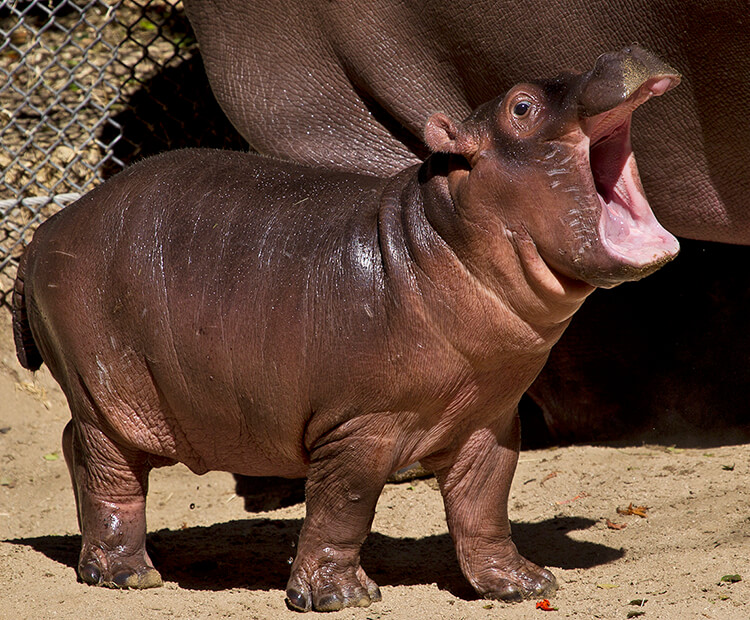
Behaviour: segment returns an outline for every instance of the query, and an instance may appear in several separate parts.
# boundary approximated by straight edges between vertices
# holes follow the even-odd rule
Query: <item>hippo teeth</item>
[[[630,109],[626,111],[625,118],[620,114],[613,114],[605,125],[596,127],[597,140],[590,145],[590,165],[601,207],[599,226],[599,235],[605,249],[613,258],[647,274],[676,255],[679,245],[676,239],[658,223],[643,193],[634,156],[630,144]],[[611,122],[613,118],[619,122],[615,125]]]

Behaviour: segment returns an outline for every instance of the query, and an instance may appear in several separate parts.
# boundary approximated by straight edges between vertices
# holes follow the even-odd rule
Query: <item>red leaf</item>
[[[553,607],[550,605],[550,601],[548,599],[544,599],[536,603],[536,609],[539,609],[543,611],[555,611],[559,608]]]

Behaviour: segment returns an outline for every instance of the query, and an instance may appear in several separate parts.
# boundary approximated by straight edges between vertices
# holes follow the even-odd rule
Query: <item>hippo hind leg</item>
[[[82,545],[78,567],[79,579],[88,584],[119,588],[146,588],[162,586],[162,579],[145,550],[146,534],[145,505],[149,467],[146,454],[119,446],[93,424],[81,423],[72,403],[73,417],[63,432],[63,449],[75,492],[79,525],[82,535]]]

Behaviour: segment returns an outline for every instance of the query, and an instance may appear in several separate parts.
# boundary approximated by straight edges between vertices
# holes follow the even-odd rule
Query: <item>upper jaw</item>
[[[653,95],[661,95],[679,84],[681,77],[679,73],[651,53],[637,46],[633,46],[617,52],[602,54],[597,60],[593,69],[581,75],[576,89],[576,101],[580,117],[592,117],[618,109],[622,109],[623,104],[630,103],[630,113]]]

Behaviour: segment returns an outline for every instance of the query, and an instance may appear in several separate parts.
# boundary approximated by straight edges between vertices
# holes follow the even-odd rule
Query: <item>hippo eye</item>
[[[517,117],[521,118],[527,115],[531,107],[531,103],[528,101],[520,101],[514,106],[513,110],[513,114]]]

